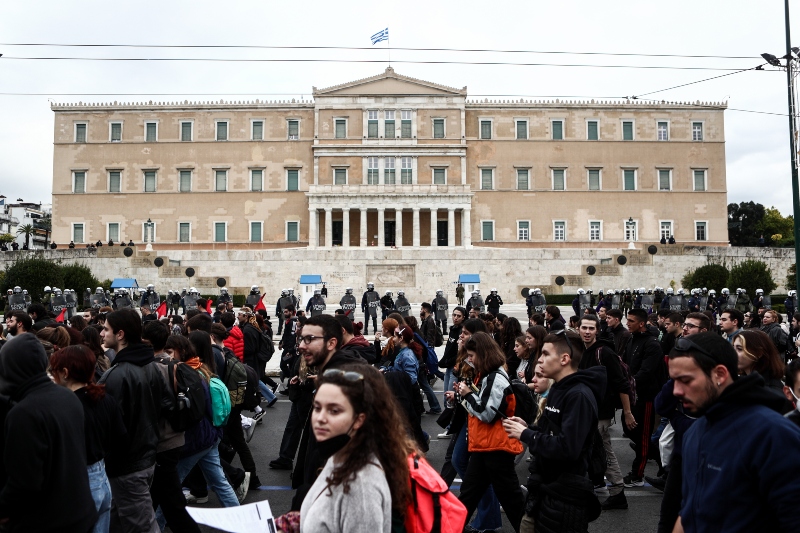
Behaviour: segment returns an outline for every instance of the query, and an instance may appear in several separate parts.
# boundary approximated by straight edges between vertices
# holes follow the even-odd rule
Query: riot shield
[[[26,308],[30,306],[32,303],[32,299],[30,295],[28,294],[24,294],[23,296],[25,301],[26,307]]]
[[[700,311],[705,311],[708,307],[708,296],[704,295],[699,297],[699,305]]]
[[[340,306],[344,311],[346,316],[352,320],[356,319],[355,318],[355,310],[357,302],[354,295],[349,294],[345,294],[340,301]]]
[[[321,295],[317,295],[312,298],[311,305],[311,316],[317,316],[321,314],[326,308],[325,300]]]
[[[762,304],[765,309],[772,309],[771,298],[772,297],[768,295],[764,295],[766,296],[763,296]]]
[[[84,293],[83,300],[83,304],[84,308],[88,308],[93,306],[91,300],[92,294],[90,290],[86,290]]]
[[[91,295],[90,304],[92,308],[98,309],[105,306],[106,300],[104,294],[95,294],[97,293]]]
[[[9,301],[9,307],[11,311],[26,311],[27,307],[24,294],[19,293],[15,293],[10,296]]]
[[[448,301],[444,298],[436,298],[434,301],[436,320],[448,320]]]
[[[641,302],[642,308],[648,311],[652,310],[654,303],[654,295],[650,294],[643,294]]]
[[[620,296],[615,294],[612,298],[611,303],[611,308],[614,309],[619,309],[620,307]]]
[[[535,313],[544,314],[545,310],[547,306],[546,299],[544,295],[533,295],[533,308]]]
[[[246,306],[254,310],[260,300],[261,300],[262,296],[261,294],[249,294],[246,299]],[[196,303],[194,303],[192,308],[196,307]],[[188,301],[187,302],[187,309],[189,308]],[[196,297],[195,300],[196,302]]]
[[[680,312],[682,308],[682,298],[678,295],[671,295],[666,297],[668,304],[668,310],[676,312]]]
[[[737,295],[733,294],[729,294],[727,298],[727,307],[725,308],[729,308],[734,309],[736,305],[737,297]]]
[[[581,314],[583,314],[583,310],[587,308],[591,308],[592,307],[591,302],[591,295],[587,294],[582,294],[584,295],[579,295],[579,309],[581,310]]]
[[[377,317],[377,311],[380,305],[380,298],[376,291],[372,290],[367,293],[367,309],[365,314],[373,317]]]
[[[184,296],[185,310],[193,309],[197,309],[197,302],[198,294],[192,294],[188,293]]]
[[[685,311],[688,310],[688,300],[686,296],[680,296],[680,306],[681,311]]]
[[[154,292],[147,295],[146,300],[146,304],[149,309],[153,312],[157,310],[160,304],[160,297],[158,293]]]
[[[407,299],[403,296],[399,296],[395,302],[395,308],[400,315],[404,317],[410,316],[409,315],[411,308],[410,304]]]
[[[67,308],[67,313],[68,317],[74,316],[75,312],[76,304],[77,304],[74,293],[70,292],[65,297]]]
[[[58,296],[54,296],[51,300],[52,306],[52,312],[57,315],[61,313],[61,311],[67,308],[67,303],[65,298],[62,294]]]

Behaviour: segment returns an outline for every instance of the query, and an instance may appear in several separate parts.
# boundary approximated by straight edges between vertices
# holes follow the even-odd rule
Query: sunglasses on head
[[[688,338],[686,337],[680,337],[676,339],[673,349],[679,352],[689,352],[693,353],[700,354],[709,358],[716,361],[713,355],[705,349],[701,347]]]
[[[323,377],[341,377],[348,381],[352,382],[356,382],[364,380],[363,374],[353,371],[347,371],[339,369],[328,369],[323,372]]]
[[[573,348],[568,335],[567,336],[566,330],[563,329],[558,331],[554,332],[555,335],[563,336],[567,344],[570,351],[570,354],[571,360],[574,356]]]

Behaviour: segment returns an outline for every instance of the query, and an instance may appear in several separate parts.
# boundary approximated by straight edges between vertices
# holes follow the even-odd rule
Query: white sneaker
[[[200,497],[199,498],[195,496],[187,489],[183,489],[183,493],[186,500],[187,504],[203,504],[208,502],[208,496]]]
[[[240,486],[235,489],[236,496],[240,504],[243,502],[249,490],[249,483],[251,475],[250,472],[245,472],[244,479]]]
[[[446,431],[437,435],[438,439],[448,439],[452,438],[452,434],[451,434]]]

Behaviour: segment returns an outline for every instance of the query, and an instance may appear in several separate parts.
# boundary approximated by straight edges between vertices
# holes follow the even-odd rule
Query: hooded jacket
[[[97,517],[87,475],[83,407],[77,396],[69,389],[53,384],[46,374],[47,358],[43,347],[33,334],[26,333],[17,336],[5,344],[0,352],[0,370],[2,393],[10,395],[12,406],[4,419],[4,439],[3,460],[7,478],[0,494],[0,518],[9,518],[8,532],[85,532],[90,530]]]
[[[362,358],[365,361],[370,364],[374,364],[376,360],[376,352],[374,346],[367,341],[361,334],[353,337],[349,342],[342,346],[342,350],[347,351]]]
[[[449,328],[449,334],[445,344],[444,353],[438,364],[439,368],[447,368],[452,369],[455,365],[458,353],[458,340],[462,330],[462,325],[454,325]]]
[[[602,401],[606,387],[606,367],[598,366],[584,370],[580,370],[553,384],[549,390],[547,404],[537,426],[523,431],[520,440],[528,443],[530,452],[534,457],[530,469],[532,474],[539,474],[543,483],[552,483],[563,473],[585,476],[588,468],[587,450],[591,432],[597,428],[598,416],[598,404]]]
[[[602,366],[606,369],[607,379],[606,391],[598,405],[598,416],[600,420],[607,420],[614,418],[617,405],[621,403],[620,394],[630,394],[630,385],[623,372],[618,354],[606,342],[598,341],[584,350],[579,367],[582,370],[598,366]]]
[[[156,450],[159,440],[158,421],[163,391],[167,387],[156,365],[153,348],[145,344],[133,344],[117,352],[113,365],[101,378],[100,383],[105,384],[107,393],[115,398],[122,412],[123,420],[129,436],[125,446],[106,457],[106,468],[108,476],[112,478],[144,470],[155,464]]]
[[[756,373],[739,378],[724,390],[714,404],[686,432],[683,443],[683,500],[680,516],[685,532],[723,531],[727,533],[761,531],[800,531],[800,514],[795,511],[800,491],[800,465],[795,454],[788,450],[800,450],[800,428],[779,414],[786,398],[764,386],[763,378]]]
[[[629,367],[630,373],[635,377],[638,401],[651,402],[660,391],[662,386],[667,381],[667,371],[661,346],[653,334],[648,329],[643,332],[632,333],[631,340],[628,344],[625,360]]]

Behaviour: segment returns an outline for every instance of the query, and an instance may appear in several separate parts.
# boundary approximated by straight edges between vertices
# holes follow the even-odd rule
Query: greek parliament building
[[[613,101],[469,101],[467,91],[399,75],[391,67],[376,76],[313,91],[313,100],[54,104],[53,239],[59,244],[151,239],[156,250],[220,250],[286,248],[376,247],[385,249],[432,247],[571,248],[625,248],[629,241],[655,242],[673,235],[679,244],[727,245],[727,210],[723,116],[725,104]]]

